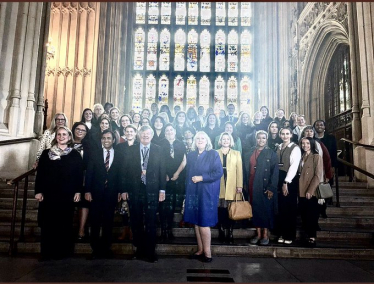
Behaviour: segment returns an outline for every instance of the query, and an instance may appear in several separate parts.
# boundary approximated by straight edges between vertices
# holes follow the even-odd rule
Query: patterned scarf
[[[74,149],[69,147],[68,147],[63,150],[57,147],[59,146],[55,145],[52,147],[51,147],[49,152],[48,155],[51,161],[52,160],[60,160],[61,158],[61,156],[67,155]]]

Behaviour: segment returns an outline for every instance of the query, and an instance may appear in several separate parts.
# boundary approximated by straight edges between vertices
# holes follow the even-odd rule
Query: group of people
[[[40,202],[38,219],[41,230],[41,259],[62,258],[73,252],[73,223],[74,207],[79,206],[79,240],[87,236],[86,221],[90,215],[90,241],[93,258],[110,256],[114,215],[120,201],[125,209],[123,234],[119,238],[124,238],[131,227],[131,238],[136,249],[133,258],[156,262],[158,258],[156,253],[157,211],[159,215],[161,230],[161,241],[173,239],[173,218],[176,209],[181,208],[183,219],[179,226],[194,225],[197,242],[197,250],[191,257],[207,262],[212,262],[211,245],[211,227],[217,226],[221,243],[234,243],[233,233],[235,222],[228,217],[229,204],[243,196],[250,201],[253,211],[252,224],[258,233],[250,240],[251,244],[269,245],[270,230],[277,235],[279,243],[290,244],[296,239],[296,222],[298,207],[301,214],[306,245],[315,246],[319,215],[325,216],[326,200],[317,200],[316,191],[321,182],[331,182],[337,162],[335,137],[326,133],[325,122],[317,119],[312,126],[306,124],[305,117],[292,112],[287,120],[283,109],[278,109],[272,119],[267,107],[263,106],[252,116],[245,111],[236,116],[234,104],[227,105],[228,114],[222,109],[217,117],[212,108],[205,109],[201,106],[183,111],[180,106],[174,106],[174,117],[168,106],[164,105],[159,109],[156,103],[141,112],[121,115],[121,111],[109,102],[104,105],[95,104],[92,110],[88,108],[83,111],[81,121],[75,122],[70,131],[67,117],[62,113],[56,113],[50,125],[41,138],[35,166],[37,172],[35,187],[35,198]]]

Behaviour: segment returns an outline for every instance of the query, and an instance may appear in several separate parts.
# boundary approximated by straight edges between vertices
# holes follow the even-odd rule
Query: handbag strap
[[[246,201],[245,200],[243,192],[241,192],[242,196],[242,201]],[[237,195],[239,194],[235,194],[235,202],[237,202]]]

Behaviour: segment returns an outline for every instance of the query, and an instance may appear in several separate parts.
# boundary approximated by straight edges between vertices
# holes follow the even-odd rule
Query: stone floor
[[[185,257],[160,256],[158,263],[153,264],[138,260],[129,260],[127,256],[119,256],[112,259],[87,260],[85,256],[76,256],[63,260],[44,262],[38,262],[36,255],[19,255],[11,258],[4,254],[0,256],[0,282],[127,282],[252,282],[374,282],[374,261],[302,259],[259,258],[237,257],[214,257],[213,262],[208,264],[195,260],[191,260]]]

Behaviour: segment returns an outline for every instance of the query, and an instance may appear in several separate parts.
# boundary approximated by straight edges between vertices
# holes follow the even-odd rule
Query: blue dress
[[[200,156],[197,151],[190,152],[187,156],[186,187],[186,195],[185,204],[184,221],[193,224],[203,227],[211,227],[216,225],[218,221],[218,206],[220,187],[220,180],[223,173],[222,164],[218,152],[214,150],[204,151]],[[193,183],[192,180],[192,176],[203,176],[203,182]]]

